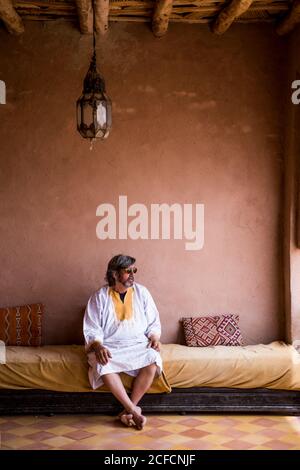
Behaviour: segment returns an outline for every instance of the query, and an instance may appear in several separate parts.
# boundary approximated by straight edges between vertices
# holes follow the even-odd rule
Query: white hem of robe
[[[133,369],[126,369],[123,364],[119,366],[112,362],[110,364],[111,358],[106,365],[102,365],[97,362],[96,358],[95,353],[88,353],[88,361],[90,366],[88,372],[90,384],[94,390],[102,386],[104,383],[101,376],[113,373],[125,373],[131,376],[136,377],[141,369],[147,366],[155,363],[157,367],[156,377],[161,375],[162,371],[162,360],[160,354],[152,348],[148,348],[147,360],[144,359],[142,365]]]

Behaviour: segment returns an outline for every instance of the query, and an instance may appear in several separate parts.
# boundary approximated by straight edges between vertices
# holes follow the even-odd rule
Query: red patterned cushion
[[[187,346],[200,346],[204,347],[214,345],[219,345],[240,346],[242,343],[242,338],[239,326],[239,315],[226,314],[225,315],[198,317],[184,318],[182,319],[185,338]]]
[[[0,308],[0,339],[8,346],[40,346],[42,337],[41,334],[41,325],[43,306],[42,304],[33,304],[16,307]]]

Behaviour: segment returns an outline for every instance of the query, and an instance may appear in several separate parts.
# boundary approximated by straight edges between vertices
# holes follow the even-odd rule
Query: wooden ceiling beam
[[[24,32],[24,26],[21,18],[16,11],[13,5],[12,0],[0,0],[0,18],[4,23],[8,31],[12,34],[20,34]]]
[[[157,0],[155,7],[153,16],[152,21],[152,31],[156,37],[161,37],[167,32],[168,26],[173,4],[173,0]]]
[[[232,0],[230,4],[223,9],[219,14],[212,27],[212,31],[217,34],[223,34],[231,25],[234,21],[236,19],[246,12],[251,5],[254,0]]]
[[[77,9],[80,27],[80,30],[82,34],[92,34],[93,32],[93,15],[92,0],[75,0]]]
[[[109,0],[94,0],[95,4],[95,22],[96,32],[102,34],[100,35],[104,35],[107,33],[108,29],[109,6]]]
[[[294,1],[290,10],[288,13],[279,24],[276,30],[276,31],[279,35],[283,35],[288,33],[293,30],[295,26],[299,23],[300,23],[300,0],[294,0]]]

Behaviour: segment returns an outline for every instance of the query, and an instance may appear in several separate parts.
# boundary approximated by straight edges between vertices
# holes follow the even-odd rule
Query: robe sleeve
[[[92,342],[97,341],[103,343],[104,334],[100,324],[102,312],[101,311],[101,304],[98,293],[94,293],[90,298],[86,307],[83,322],[83,332],[86,345],[86,349]]]
[[[148,324],[147,323],[147,328],[145,334],[148,338],[153,334],[161,335],[161,325],[158,311],[154,301],[150,293],[147,289],[145,289],[144,296],[144,304],[145,312]]]

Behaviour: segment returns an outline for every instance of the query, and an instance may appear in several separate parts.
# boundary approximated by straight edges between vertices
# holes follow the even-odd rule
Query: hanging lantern
[[[96,45],[95,22],[95,9],[94,0],[92,0],[93,18],[93,55],[88,72],[84,80],[83,91],[82,95],[77,101],[77,129],[83,137],[91,139],[91,143],[95,138],[103,139],[108,137],[111,126],[111,101],[105,92],[105,83],[103,79],[97,71],[96,56]]]
[[[77,101],[77,129],[84,138],[94,139],[98,138],[103,139],[108,137],[111,126],[111,101],[105,92],[105,83],[103,79],[97,71],[96,61],[95,42],[94,43],[94,52],[90,66],[84,81],[82,96]]]

